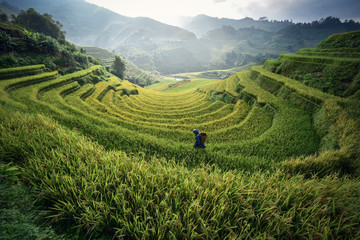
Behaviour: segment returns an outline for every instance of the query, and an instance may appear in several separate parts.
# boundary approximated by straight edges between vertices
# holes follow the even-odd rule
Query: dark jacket
[[[200,148],[204,149],[206,148],[205,144],[202,143],[201,140],[199,131],[195,129],[194,131],[193,129],[194,134],[196,135],[195,138],[196,141],[194,145],[194,148]]]

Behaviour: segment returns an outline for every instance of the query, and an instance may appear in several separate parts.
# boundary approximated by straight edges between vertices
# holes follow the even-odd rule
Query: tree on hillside
[[[60,22],[56,21],[53,20],[51,15],[47,13],[45,13],[42,15],[32,8],[31,8],[26,11],[21,10],[19,14],[14,20],[15,23],[20,25],[26,28],[27,29],[37,32],[42,33],[48,36],[50,36],[58,40],[59,42],[64,43],[65,41],[65,31],[62,30],[62,25]]]
[[[9,35],[2,31],[0,33],[0,53],[4,53],[8,52],[13,51],[16,45],[13,40]]]
[[[124,75],[125,68],[125,64],[124,63],[119,56],[115,56],[115,61],[114,59],[113,63],[111,67],[112,69],[111,73],[112,73],[118,77],[122,79],[123,79]]]
[[[264,17],[260,17],[258,21],[268,21],[268,19],[265,15]]]
[[[0,15],[0,20],[1,22],[5,22],[5,23],[9,22],[9,19],[7,15],[8,14],[2,13]]]

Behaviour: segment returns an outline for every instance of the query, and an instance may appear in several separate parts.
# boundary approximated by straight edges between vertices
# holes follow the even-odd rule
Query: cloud
[[[222,3],[228,1],[226,0],[213,0],[215,4],[216,3]]]
[[[342,18],[353,18],[360,17],[360,0],[304,0],[300,1],[296,0],[256,0],[254,1],[248,1],[246,5],[242,4],[238,4],[238,14],[249,16],[254,18],[258,18],[262,16],[266,16],[270,19],[282,20],[283,19],[292,19],[295,21],[311,21],[330,16]]]

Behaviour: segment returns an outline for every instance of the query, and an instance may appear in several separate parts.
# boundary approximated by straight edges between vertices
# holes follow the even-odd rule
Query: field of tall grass
[[[30,184],[37,186],[40,195],[51,203],[48,214],[56,221],[67,219],[73,221],[80,230],[105,232],[104,234],[120,238],[162,239],[253,238],[339,238],[349,236],[358,236],[359,181],[334,174],[318,179],[314,178],[308,179],[301,175],[289,176],[278,170],[269,172],[223,171],[216,167],[199,163],[195,168],[162,159],[155,158],[147,159],[144,155],[130,156],[123,152],[107,150],[93,140],[59,125],[56,121],[42,115],[33,115],[14,113],[5,118],[2,111],[1,141],[7,143],[1,148],[3,157],[23,166],[22,173]]]
[[[0,183],[17,179],[33,190],[43,207],[42,216],[61,229],[72,226],[87,239],[353,239],[360,238],[360,173],[359,169],[360,143],[360,117],[359,100],[355,97],[344,98],[320,91],[295,80],[270,71],[266,64],[236,74],[224,80],[201,80],[191,81],[172,91],[158,91],[142,88],[127,81],[113,77],[95,84],[79,84],[81,77],[101,74],[98,66],[62,76],[54,72],[33,72],[42,66],[35,66],[21,71],[25,76],[14,76],[0,81],[0,166],[1,174]],[[193,149],[195,128],[207,133],[206,150]],[[3,227],[1,235],[15,236],[11,229]]]

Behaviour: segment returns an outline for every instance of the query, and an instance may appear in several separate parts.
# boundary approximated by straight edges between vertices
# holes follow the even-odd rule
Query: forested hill
[[[282,42],[283,40],[293,43],[294,48],[314,47],[321,42],[319,39],[323,39],[333,34],[342,33],[360,30],[360,23],[352,20],[348,20],[342,21],[338,18],[334,17],[327,17],[318,21],[314,21],[310,23],[298,23],[294,25],[284,28],[277,32],[274,39],[272,39],[273,44],[276,41]]]
[[[208,23],[213,21],[217,24],[208,24],[212,29],[201,38],[197,38],[194,33],[181,28],[161,23],[149,18],[140,17],[136,18],[125,17],[116,13],[81,0],[56,0],[52,1],[42,0],[11,0],[10,5],[25,10],[32,8],[41,13],[48,13],[53,16],[55,20],[61,22],[66,33],[66,38],[73,43],[83,46],[94,46],[107,49],[125,57],[143,70],[168,74],[219,69],[227,69],[253,63],[263,64],[266,59],[275,57],[283,53],[295,53],[301,48],[310,48],[314,47],[331,34],[360,30],[360,24],[353,21],[347,21],[341,22],[337,17],[330,17],[311,23],[303,23],[295,24],[288,21],[269,21],[265,18],[258,20],[252,20],[248,18],[240,20],[222,19],[208,19]],[[215,29],[220,24],[227,25]],[[201,24],[205,31],[208,29]],[[201,17],[207,19],[206,15]]]
[[[316,46],[325,38],[333,34],[360,30],[360,23],[350,20],[346,20],[342,22],[338,18],[332,17],[328,17],[318,21],[314,21],[310,23],[299,23],[291,25],[282,29],[277,32],[271,32],[259,29],[251,28],[244,28],[236,29],[231,26],[224,26],[221,28],[209,31],[201,40],[206,43],[212,43],[215,49],[230,49],[232,50],[226,53],[218,52],[219,55],[223,54],[224,62],[229,66],[233,66],[246,64],[253,60],[250,56],[267,53],[267,55],[277,55],[283,53],[293,53],[302,48],[312,48]],[[261,60],[261,55],[256,59]]]
[[[133,35],[137,37],[138,40],[143,39],[150,41],[149,39],[155,43],[163,39],[172,40],[195,38],[194,34],[180,28],[161,23],[149,18],[133,18],[124,16],[104,8],[88,3],[83,0],[66,0],[58,1],[36,0],[32,1],[22,0],[11,0],[10,4],[24,10],[32,7],[41,13],[49,13],[57,20],[64,24],[64,29],[67,33],[68,40],[76,44],[94,46],[94,45],[104,47],[109,49],[113,49],[121,42],[127,43],[128,40],[134,40]]]

